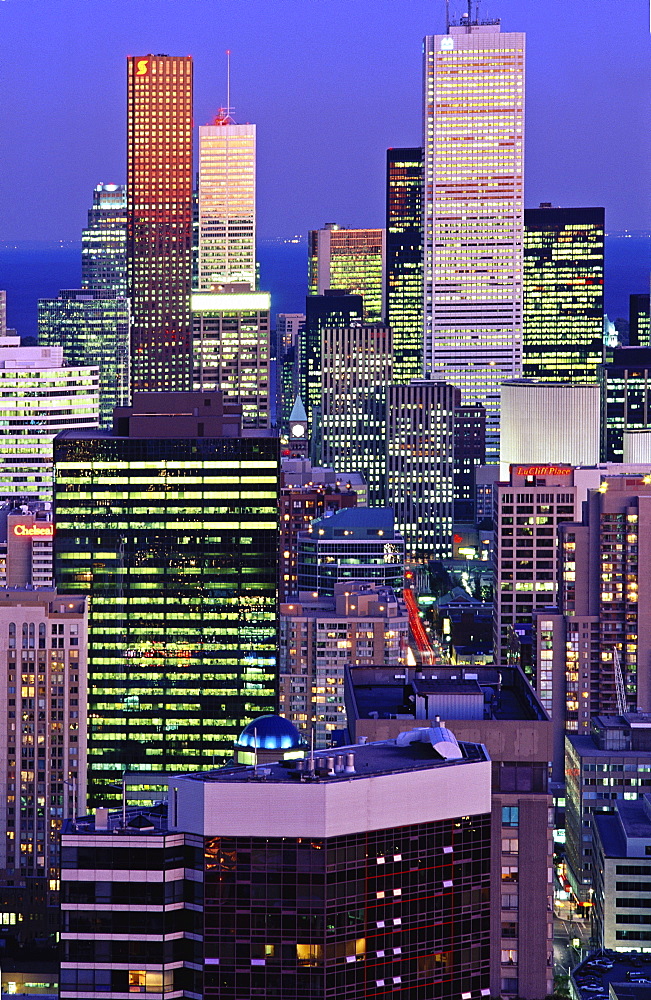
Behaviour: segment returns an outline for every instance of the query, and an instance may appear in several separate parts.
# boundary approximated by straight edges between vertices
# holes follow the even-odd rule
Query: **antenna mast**
[[[230,116],[231,111],[230,100],[230,62],[231,50],[226,50],[227,60],[227,92],[226,111],[226,115]]]
[[[450,0],[446,0],[446,32],[449,33],[450,23],[450,8],[449,6]]]

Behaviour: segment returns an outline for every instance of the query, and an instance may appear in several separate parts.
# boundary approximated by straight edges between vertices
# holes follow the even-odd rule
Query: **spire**
[[[296,398],[294,405],[289,418],[290,422],[302,422],[307,423],[307,415],[302,401],[299,394]]]
[[[232,125],[236,123],[231,113],[233,110],[230,105],[230,62],[231,50],[226,50],[227,62],[227,98],[225,107],[220,107],[217,114],[211,124],[214,125]]]

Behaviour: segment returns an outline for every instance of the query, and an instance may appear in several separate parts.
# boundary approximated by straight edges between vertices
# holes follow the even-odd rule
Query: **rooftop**
[[[618,1000],[651,1000],[651,983],[637,983],[626,980],[629,973],[640,975],[651,980],[651,954],[638,954],[634,952],[615,952],[611,950],[595,952],[572,970],[572,977],[574,990],[572,994],[584,1000],[595,1000],[596,996]],[[577,983],[577,979],[596,980],[603,988],[603,994],[600,995],[586,983]],[[594,961],[602,961],[604,966],[612,964],[612,968],[599,968]]]
[[[398,535],[395,529],[395,520],[393,508],[387,507],[380,507],[374,508],[358,506],[339,510],[327,516],[313,521],[312,535],[316,535],[325,540],[338,539],[346,536],[355,539],[367,539],[372,537],[387,540],[394,540]]]

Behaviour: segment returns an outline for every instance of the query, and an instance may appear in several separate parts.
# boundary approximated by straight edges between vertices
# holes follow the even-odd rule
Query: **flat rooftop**
[[[643,760],[651,762],[651,751],[626,749],[622,750],[602,750],[595,743],[591,736],[575,735],[568,735],[567,738],[580,757],[594,757],[608,759],[615,757],[619,759],[624,763],[626,758],[637,759],[642,758]]]
[[[651,985],[627,981],[627,972],[638,973],[651,981],[651,953],[642,955],[634,952],[617,952],[608,950],[604,952],[595,952],[572,970],[572,976],[575,995],[584,1000],[593,1000],[595,991],[584,988],[576,983],[576,978],[590,977],[601,982],[605,995],[622,1000],[651,1000]],[[590,965],[591,960],[605,957],[613,962],[613,968],[601,970]]]

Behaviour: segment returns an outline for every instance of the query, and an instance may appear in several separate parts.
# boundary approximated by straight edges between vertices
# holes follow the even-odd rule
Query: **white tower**
[[[424,308],[425,377],[443,379],[461,389],[463,404],[482,403],[487,409],[487,460],[498,461],[500,381],[520,376],[522,347],[524,108],[525,34],[501,32],[499,23],[476,23],[467,16],[444,35],[427,36],[424,42],[424,136],[425,204],[424,237],[425,271]]]

